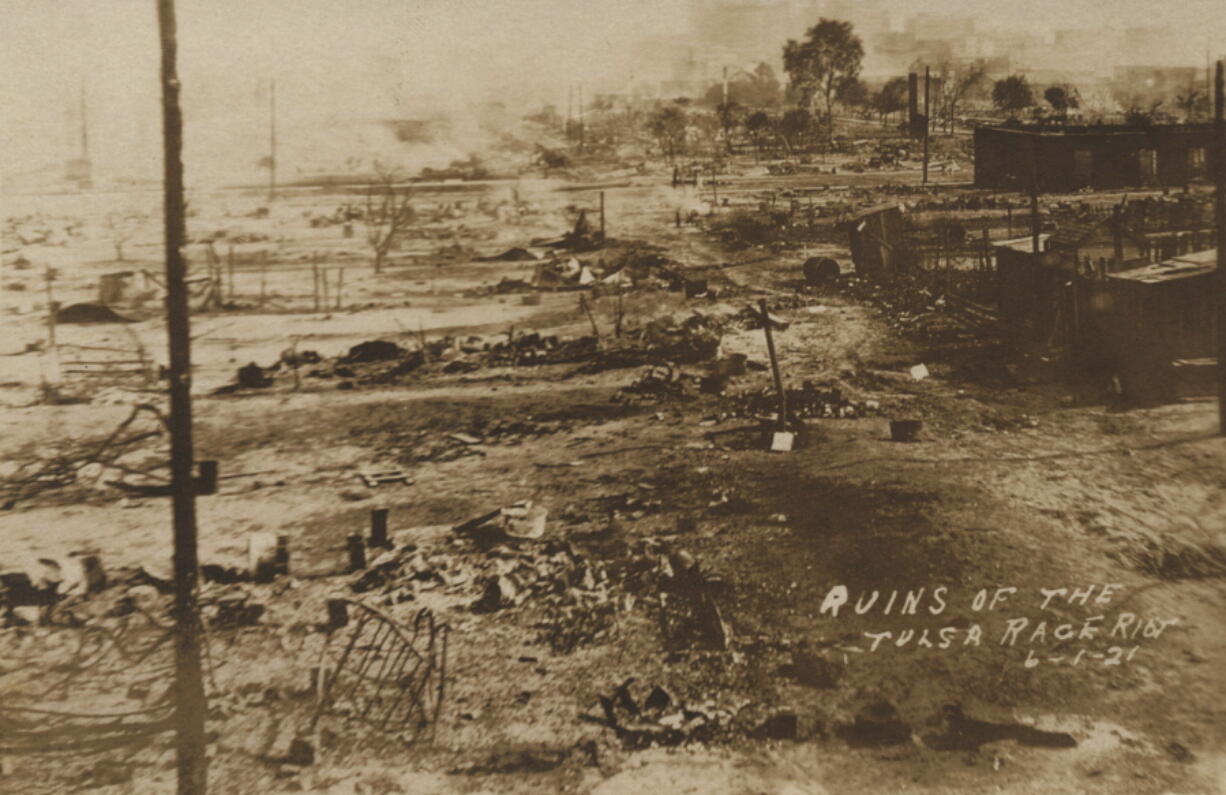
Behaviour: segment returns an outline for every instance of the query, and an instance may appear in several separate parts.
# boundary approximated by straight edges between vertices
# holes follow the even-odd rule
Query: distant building
[[[1069,192],[1088,187],[1098,189],[1183,186],[1206,173],[1206,154],[1213,142],[1212,125],[1101,126],[1015,126],[981,127],[975,130],[975,186],[986,188],[1026,190],[1035,179],[1041,192]]]

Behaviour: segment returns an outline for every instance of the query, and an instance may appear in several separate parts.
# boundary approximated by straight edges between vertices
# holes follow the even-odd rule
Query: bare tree
[[[986,64],[982,61],[977,61],[961,67],[943,63],[940,71],[942,78],[942,105],[948,134],[953,134],[957,112],[962,103],[986,83]]]
[[[380,273],[387,256],[407,227],[414,220],[415,212],[411,203],[412,195],[409,187],[397,185],[396,173],[380,170],[368,185],[363,218],[366,228],[366,238],[373,251],[373,265],[375,273]]]

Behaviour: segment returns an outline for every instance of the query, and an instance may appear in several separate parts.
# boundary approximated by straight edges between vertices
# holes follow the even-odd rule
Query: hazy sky
[[[691,0],[241,0],[178,0],[180,64],[188,126],[188,170],[205,171],[231,148],[256,151],[266,135],[266,80],[276,76],[282,128],[307,130],[343,119],[419,115],[427,105],[416,97],[432,94],[431,109],[440,104],[459,108],[475,97],[504,96],[509,85],[555,86],[555,97],[564,104],[566,84],[631,71],[628,45],[648,34],[685,32]],[[158,150],[148,145],[159,131],[155,0],[0,0],[0,169],[12,175],[67,158],[76,138],[70,113],[83,82],[88,86],[91,150],[96,160],[157,167]],[[1226,0],[1029,0],[1002,3],[967,0],[925,0],[922,10],[974,15],[981,27],[1027,26],[1036,31],[1050,28],[1173,24],[1186,33],[1189,56],[1202,59],[1208,35],[1220,35],[1226,21]],[[899,17],[921,10],[920,4],[898,0]]]

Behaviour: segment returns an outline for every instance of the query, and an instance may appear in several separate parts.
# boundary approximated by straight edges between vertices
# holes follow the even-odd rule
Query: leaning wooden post
[[[771,365],[773,377],[778,396],[779,410],[778,427],[781,431],[787,429],[787,401],[773,339],[771,324],[771,319],[765,299],[760,299],[759,305],[763,321],[768,353]]]
[[[589,304],[586,300],[585,296],[581,293],[580,298],[580,306],[588,318],[593,330],[593,334],[599,344],[600,336],[598,328]]]
[[[197,607],[198,561],[192,427],[190,333],[188,298],[182,249],[186,238],[182,160],[182,116],[179,99],[180,87],[176,66],[177,50],[174,0],[157,0],[160,39],[164,153],[164,189],[166,298],[169,357],[169,417],[172,508],[174,529],[175,719],[179,795],[202,795],[206,792],[207,764],[204,723],[207,710],[201,664],[202,629]]]

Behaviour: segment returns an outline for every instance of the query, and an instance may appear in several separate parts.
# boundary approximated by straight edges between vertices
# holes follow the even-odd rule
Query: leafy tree
[[[790,40],[785,44],[783,54],[784,68],[788,75],[790,84],[801,106],[811,109],[818,98],[823,100],[829,135],[832,136],[833,105],[838,87],[847,79],[858,77],[864,55],[863,43],[855,34],[851,23],[823,18],[807,32],[806,36],[802,41]]]
[[[814,117],[806,108],[798,107],[787,111],[779,120],[777,127],[778,133],[790,155],[796,150],[796,144],[803,143],[812,133],[814,125]]]
[[[907,108],[908,82],[905,77],[896,77],[888,81],[874,97],[874,105],[883,122],[893,114]]]
[[[687,113],[679,103],[674,103],[658,108],[648,119],[648,131],[656,139],[669,162],[673,162],[677,155],[684,151],[685,140],[688,123]]]
[[[840,84],[836,92],[838,101],[843,105],[850,108],[861,108],[870,104],[870,93],[865,83],[857,77],[850,77],[844,79]]]
[[[748,116],[745,120],[744,126],[753,143],[755,150],[755,159],[760,156],[763,145],[775,124],[768,113],[764,111],[756,111]]]
[[[993,86],[992,95],[993,104],[1000,110],[1012,116],[1016,116],[1018,112],[1034,105],[1034,98],[1032,90],[1024,75],[1013,75],[997,81]]]
[[[1080,107],[1080,101],[1076,90],[1063,85],[1048,86],[1043,95],[1044,99],[1060,118],[1067,118],[1069,111]]]
[[[698,139],[704,143],[706,149],[714,155],[718,155],[720,134],[722,129],[721,119],[717,113],[696,111],[688,115],[687,122],[687,129],[693,129]]]

